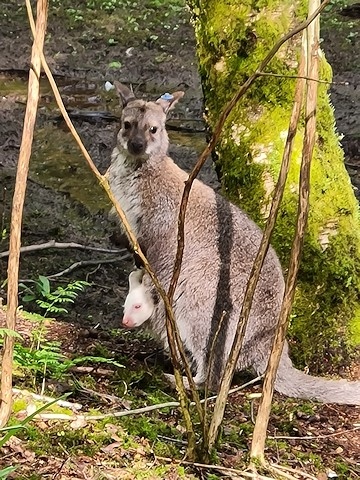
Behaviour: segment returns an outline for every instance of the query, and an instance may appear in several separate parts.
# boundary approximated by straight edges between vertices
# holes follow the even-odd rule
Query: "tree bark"
[[[298,366],[309,365],[315,373],[325,372],[330,362],[342,364],[347,361],[354,345],[360,344],[360,307],[358,299],[360,288],[360,227],[357,202],[343,160],[343,154],[335,131],[333,111],[328,96],[328,83],[318,83],[317,136],[311,173],[310,213],[291,324],[292,353]],[[262,227],[267,218],[274,188],[278,175],[290,117],[296,80],[286,76],[296,76],[301,43],[301,34],[282,47],[264,73],[273,73],[280,76],[262,75],[232,112],[225,125],[221,139],[216,149],[216,166],[222,183],[223,193],[247,212]],[[190,3],[196,33],[198,57],[208,122],[211,128],[215,125],[223,107],[237,89],[256,68],[278,38],[303,20],[306,14],[306,3],[280,2],[241,2],[225,0],[195,0]],[[284,267],[288,264],[295,228],[303,126],[295,138],[293,154],[282,206],[272,242]],[[331,81],[331,69],[322,55],[320,63],[320,80]]]

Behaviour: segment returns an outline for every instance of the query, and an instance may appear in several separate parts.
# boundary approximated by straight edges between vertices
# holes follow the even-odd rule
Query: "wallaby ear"
[[[135,288],[140,285],[141,285],[144,273],[143,269],[137,269],[133,271],[132,271],[129,276],[129,291],[133,290]]]
[[[114,81],[114,85],[119,96],[121,98],[123,107],[125,107],[130,101],[135,100],[135,96],[132,90],[125,85],[117,81]]]
[[[177,102],[183,97],[185,93],[182,91],[177,91],[172,94],[167,93],[163,94],[160,98],[157,99],[156,103],[160,105],[163,109],[165,114],[167,114],[170,110],[174,108]]]

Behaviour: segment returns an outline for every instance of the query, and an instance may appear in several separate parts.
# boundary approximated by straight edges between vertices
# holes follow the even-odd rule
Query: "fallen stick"
[[[14,394],[19,395],[26,396],[24,397],[29,396],[36,400],[42,401],[47,403],[52,402],[55,400],[51,397],[34,393],[27,390],[23,390],[15,388],[12,389],[12,390]],[[70,402],[65,400],[58,400],[55,404],[65,408],[69,408],[73,410],[79,410],[83,408],[82,404]]]
[[[96,415],[84,415],[86,414],[78,415],[54,414],[40,414],[35,416],[35,419],[49,420],[51,419],[69,421],[73,421],[81,419],[85,421],[89,421],[100,420],[113,417],[117,418],[125,416],[134,415],[140,414],[164,408],[176,408],[180,406],[180,402],[176,401],[175,401],[152,405],[132,410],[126,410]],[[256,382],[263,377],[260,376],[248,382],[229,391],[229,394],[237,392]],[[205,399],[201,400],[200,403],[208,402],[217,398],[215,396]],[[195,402],[191,402],[190,405],[195,407]]]
[[[53,248],[60,249],[79,249],[87,251],[93,251],[103,253],[112,253],[110,254],[122,253],[126,251],[126,249],[108,249],[100,247],[96,247],[84,245],[73,242],[56,242],[55,240],[51,240],[44,243],[25,246],[20,248],[20,253],[26,253],[41,250]],[[8,257],[9,253],[9,250],[0,253],[0,258]]]

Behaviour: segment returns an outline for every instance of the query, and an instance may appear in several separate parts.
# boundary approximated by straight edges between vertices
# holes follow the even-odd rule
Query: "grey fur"
[[[215,361],[212,366],[211,387],[216,389],[230,350],[243,299],[245,287],[263,233],[246,214],[199,181],[195,180],[191,192],[186,215],[183,265],[174,298],[174,311],[181,337],[187,350],[191,353],[197,365],[195,381],[200,384],[205,378],[209,349],[223,311],[226,313],[216,347]],[[182,96],[181,92],[176,92],[170,101],[147,102],[142,100],[131,100],[131,92],[123,85],[117,84],[118,91],[125,105],[122,115],[121,125],[108,174],[109,182],[150,262],[163,285],[167,288],[172,274],[177,242],[177,220],[180,202],[187,175],[167,156],[168,138],[165,128],[166,114]],[[252,367],[258,375],[265,371],[284,290],[284,279],[279,261],[274,250],[270,248],[265,260],[254,298],[243,346],[237,366],[238,371]],[[286,395],[344,404],[360,404],[360,382],[348,382],[344,380],[328,380],[309,376],[293,368],[285,343],[275,386],[276,390]],[[164,306],[161,301],[155,308],[155,313],[149,321],[150,329],[167,346]],[[129,146],[135,137],[143,148],[135,154],[133,146]]]

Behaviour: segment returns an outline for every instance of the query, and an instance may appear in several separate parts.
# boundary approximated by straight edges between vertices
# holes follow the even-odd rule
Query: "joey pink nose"
[[[131,317],[124,316],[122,321],[122,325],[128,328],[132,328],[133,326],[133,322],[131,318]]]

